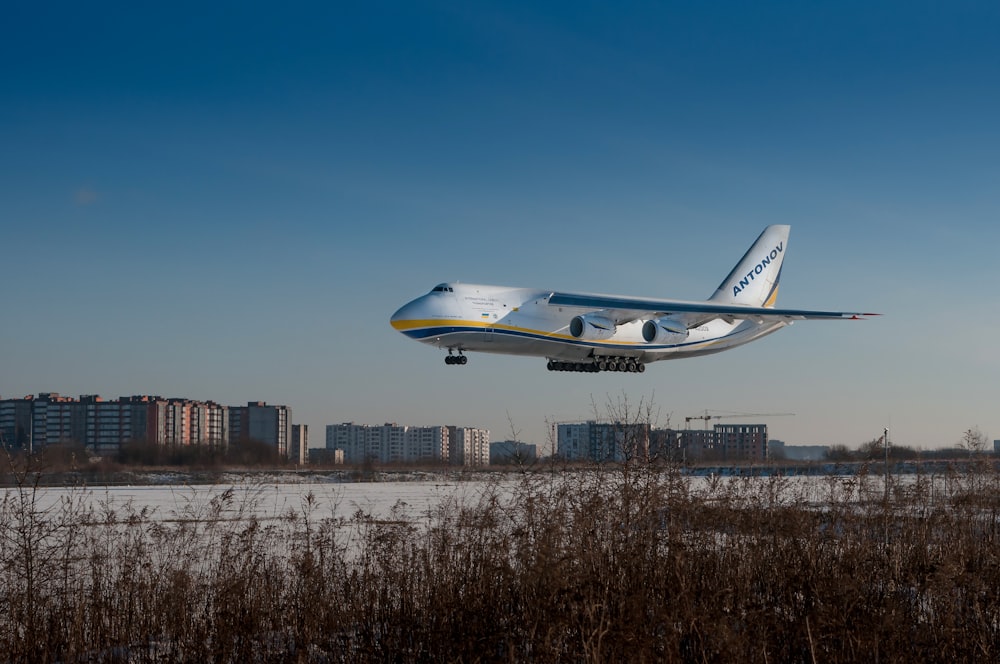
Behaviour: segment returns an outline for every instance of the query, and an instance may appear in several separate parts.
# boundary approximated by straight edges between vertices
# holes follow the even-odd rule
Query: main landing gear
[[[449,365],[464,365],[468,363],[468,358],[462,354],[460,350],[458,355],[453,355],[451,350],[449,350],[449,354],[445,358],[445,363]]]
[[[611,357],[595,357],[593,361],[583,362],[566,362],[554,360],[548,360],[547,367],[549,371],[565,371],[595,373],[605,371],[618,372],[641,373],[645,371],[645,364],[632,358],[609,356]]]

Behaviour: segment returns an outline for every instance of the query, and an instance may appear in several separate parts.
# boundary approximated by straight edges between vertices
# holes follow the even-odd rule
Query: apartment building
[[[0,447],[11,449],[28,449],[31,431],[31,412],[32,402],[26,399],[0,399]]]
[[[618,462],[634,459],[647,459],[649,454],[650,428],[649,424],[631,424],[616,422],[607,423],[592,421],[574,423],[561,423],[556,425],[556,453],[564,459],[571,461],[585,460],[598,462],[611,461]]]
[[[368,430],[367,425],[359,425],[352,423],[326,425],[326,435],[325,446],[327,450],[341,450],[343,454],[343,463],[358,464],[365,462],[368,458],[367,442]]]
[[[37,451],[48,445],[59,443],[81,444],[99,454],[115,453],[125,444],[146,442],[164,445],[204,445],[224,447],[229,441],[227,408],[211,401],[205,402],[155,396],[132,396],[106,401],[97,395],[82,395],[78,400],[55,393],[41,393],[37,397],[30,395],[21,399],[0,400],[0,442],[11,448]]]
[[[292,438],[292,411],[290,407],[282,405],[269,405],[262,401],[248,402],[247,406],[232,406],[228,408],[229,437],[232,442],[253,441],[274,446],[280,456],[287,458]]]
[[[79,408],[79,402],[69,397],[62,396],[57,393],[40,393],[37,399],[32,400],[30,433],[32,443],[36,449],[49,444],[82,440],[85,423]]]
[[[716,438],[716,444],[721,451],[725,460],[730,461],[752,461],[761,462],[767,460],[768,444],[767,426],[763,424],[718,424],[713,427]]]
[[[353,423],[332,424],[326,426],[326,450],[342,450],[344,462],[350,464],[374,463],[389,464],[393,463],[446,462],[463,465],[487,465],[489,461],[489,434],[488,430],[459,427],[437,426],[407,426],[391,423],[380,425],[361,425]]]
[[[292,424],[292,443],[289,449],[289,460],[296,464],[301,465],[308,462],[308,425],[302,424]]]
[[[447,459],[453,444],[450,428],[442,426],[425,426],[421,427],[408,427],[405,436],[405,444],[406,452],[404,460],[408,462],[416,462],[423,461],[440,462]]]
[[[710,461],[763,461],[767,459],[768,449],[767,425],[761,424],[716,424],[712,430],[654,430],[647,424],[602,423],[589,421],[577,423],[561,423],[556,426],[557,454],[568,461],[588,460],[597,462],[655,458],[683,461],[703,460]]]
[[[468,466],[483,466],[490,464],[489,431],[484,429],[465,427],[449,426],[449,461],[451,465]]]

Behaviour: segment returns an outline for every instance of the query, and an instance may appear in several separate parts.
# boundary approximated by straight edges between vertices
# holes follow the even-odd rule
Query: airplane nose
[[[405,319],[405,313],[408,305],[403,305],[405,306],[399,308],[390,318],[390,323],[394,329],[398,329],[398,325],[401,321]]]
[[[411,321],[417,318],[418,309],[420,309],[420,300],[414,300],[400,307],[390,318],[390,323],[394,329],[401,331],[407,321]]]

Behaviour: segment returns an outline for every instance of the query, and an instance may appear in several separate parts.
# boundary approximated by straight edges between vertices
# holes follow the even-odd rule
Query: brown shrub
[[[382,519],[360,511],[350,518],[320,517],[314,496],[279,519],[264,521],[253,516],[257,493],[225,490],[206,503],[191,501],[168,521],[135,506],[103,504],[82,494],[43,508],[42,491],[29,473],[0,501],[0,661],[324,661],[588,661],[983,661],[997,658],[1000,634],[1000,550],[997,546],[997,477],[990,474],[916,479],[893,486],[887,503],[872,477],[826,479],[823,499],[804,494],[787,478],[719,479],[697,485],[674,469],[630,463],[625,467],[553,473],[535,472],[484,484],[477,500],[445,499],[429,514],[415,520],[401,507]]]

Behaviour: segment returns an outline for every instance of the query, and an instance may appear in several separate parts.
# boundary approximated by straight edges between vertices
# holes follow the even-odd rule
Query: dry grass
[[[344,520],[322,515],[312,498],[280,519],[265,521],[252,517],[254,494],[228,490],[165,521],[131,505],[95,504],[83,494],[42,510],[36,475],[25,471],[0,506],[0,661],[21,662],[286,662],[432,661],[637,662],[996,661],[1000,652],[1000,570],[998,476],[976,472],[895,485],[884,503],[881,483],[865,477],[827,479],[822,500],[799,494],[787,478],[719,480],[698,487],[671,469],[633,464],[583,472],[536,472],[488,485],[475,503],[447,500],[417,523],[399,513],[380,520],[362,512]]]

